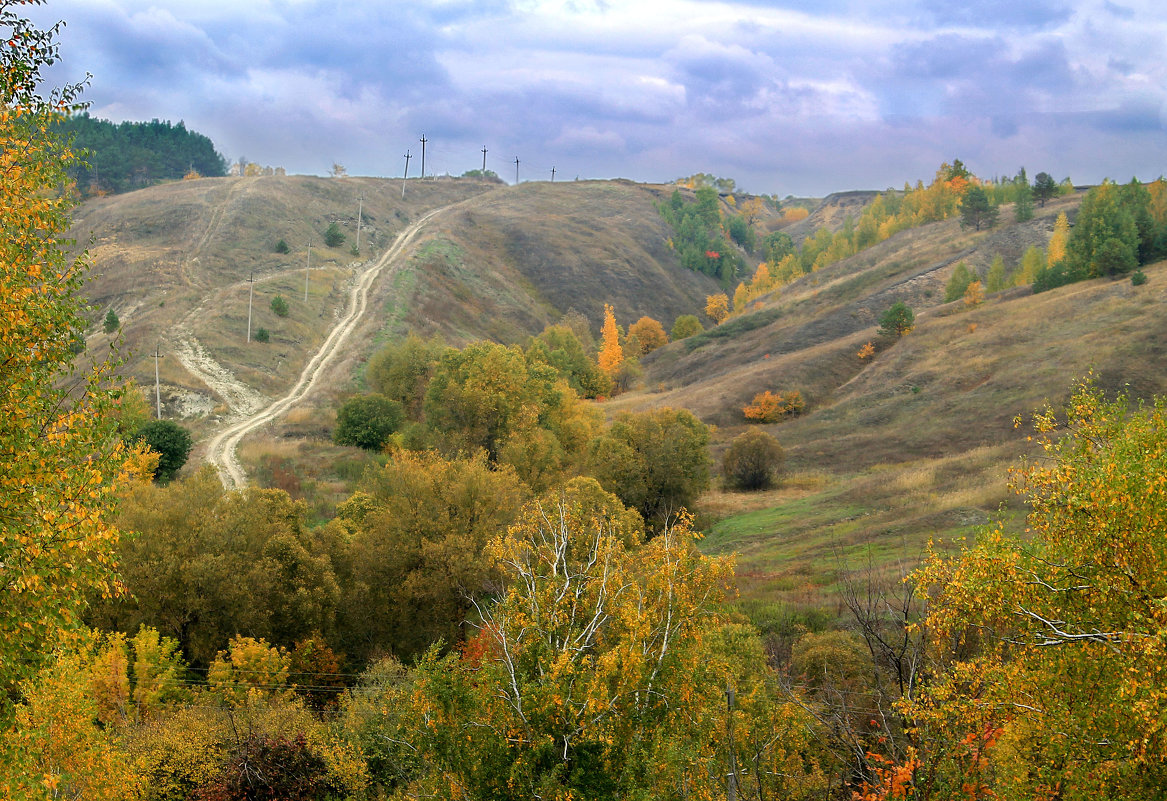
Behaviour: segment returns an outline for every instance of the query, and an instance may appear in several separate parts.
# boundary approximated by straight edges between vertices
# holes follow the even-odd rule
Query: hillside
[[[454,179],[410,182],[403,200],[400,180],[267,177],[187,181],[85,203],[75,221],[78,240],[92,239],[96,278],[88,288],[96,307],[90,348],[107,340],[96,324],[108,306],[120,315],[130,356],[125,370],[145,386],[153,385],[153,348],[159,346],[164,413],[183,419],[204,443],[222,425],[283,396],[346,307],[348,287],[371,266],[384,267],[368,290],[368,310],[309,393],[243,440],[239,457],[255,481],[284,487],[307,499],[320,520],[373,458],[332,444],[329,438],[339,400],[363,385],[362,364],[380,343],[413,331],[461,344],[480,338],[516,343],[574,309],[598,329],[603,303],[612,303],[623,326],[646,314],[670,326],[676,315],[699,312],[716,282],[679,267],[655,205],[673,189],[620,182],[531,183],[516,187]],[[1161,266],[1149,267],[1147,286],[1099,279],[1034,296],[1027,287],[997,293],[975,308],[943,303],[945,284],[962,259],[983,277],[996,255],[1012,270],[1028,246],[1047,244],[1056,214],[1076,215],[1080,195],[1053,200],[1026,223],[1015,223],[1008,207],[995,229],[975,233],[952,219],[911,229],[761,297],[748,312],[645,357],[643,386],[604,405],[608,413],[663,405],[684,406],[716,426],[715,454],[745,426],[740,410],[757,392],[799,390],[808,403],[805,414],[769,427],[786,449],[789,476],[781,489],[755,496],[711,491],[700,507],[711,551],[737,551],[746,603],[817,603],[843,563],[915,561],[930,535],[951,537],[992,519],[1005,503],[1007,523],[1018,507],[1004,486],[1008,466],[1029,447],[1013,419],[1068,396],[1072,382],[1093,368],[1100,385],[1146,397],[1167,390],[1162,363],[1166,326],[1158,312],[1167,295]],[[784,229],[799,240],[857,214],[874,193],[850,192],[826,197],[807,220]],[[898,342],[879,338],[875,318],[897,299],[916,309],[917,328]],[[255,269],[254,327],[268,327],[271,343],[245,343],[249,273]],[[318,242],[332,221],[349,237],[342,246],[324,249]],[[412,239],[389,264],[382,258],[397,235],[409,229]],[[361,256],[351,255],[359,195],[363,195]],[[276,292],[290,301],[291,315],[278,319],[269,306]],[[307,305],[303,299],[308,240],[314,241]],[[856,354],[868,340],[878,345],[871,361]],[[759,234],[776,227],[776,217],[761,218]],[[290,254],[274,252],[279,238],[291,244]]]

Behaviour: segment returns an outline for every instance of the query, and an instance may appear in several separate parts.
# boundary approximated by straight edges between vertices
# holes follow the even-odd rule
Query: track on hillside
[[[369,290],[374,282],[387,266],[397,267],[397,260],[431,218],[448,208],[443,207],[427,212],[400,233],[390,248],[371,266],[358,276],[349,290],[347,307],[314,356],[309,360],[296,383],[287,394],[230,425],[211,439],[206,457],[207,462],[216,466],[221,480],[228,489],[245,486],[246,475],[236,455],[237,446],[246,435],[281,415],[313,389],[322,373],[351,334],[366,310]]]

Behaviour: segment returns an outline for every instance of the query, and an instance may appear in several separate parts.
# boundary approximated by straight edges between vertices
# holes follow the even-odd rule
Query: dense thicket
[[[68,174],[83,194],[117,193],[129,191],[166,180],[178,180],[192,171],[204,177],[220,177],[226,174],[227,162],[207,136],[187,129],[182,121],[172,125],[169,121],[131,122],[116,123],[91,117],[86,113],[78,113],[62,119],[59,124],[60,134],[67,142],[70,138],[82,158],[68,169]]]

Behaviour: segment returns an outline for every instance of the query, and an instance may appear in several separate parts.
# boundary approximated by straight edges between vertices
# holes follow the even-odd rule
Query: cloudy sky
[[[409,0],[53,0],[26,13],[40,22],[66,20],[56,81],[91,74],[91,114],[114,120],[180,119],[212,139],[221,153],[302,173],[324,174],[335,160],[352,174],[400,176],[409,150],[411,176],[419,172],[422,134],[426,135],[426,173],[458,173],[481,166],[484,145],[489,167],[513,182],[517,156],[521,180],[599,178],[665,181],[699,171],[732,177],[746,190],[783,196],[892,186],[930,177],[941,162],[958,156],[980,176],[1044,171],[1082,183],[1167,173],[1167,10],[1162,0],[739,0]]]

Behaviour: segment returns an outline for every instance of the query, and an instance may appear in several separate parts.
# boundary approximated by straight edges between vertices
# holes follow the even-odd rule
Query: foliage
[[[171,481],[185,464],[193,445],[192,439],[189,432],[176,422],[168,420],[158,420],[145,423],[133,435],[129,441],[143,444],[159,455],[158,463],[154,470],[154,480],[163,483]]]
[[[996,206],[992,204],[986,192],[979,186],[974,184],[969,186],[965,191],[960,203],[961,223],[963,227],[973,227],[977,232],[984,228],[993,228],[996,224],[999,211]]]
[[[729,315],[729,299],[725,293],[718,293],[707,297],[704,311],[706,315],[716,323],[719,324],[725,320]]]
[[[1021,180],[1017,185],[1014,200],[1014,216],[1015,222],[1026,222],[1033,219],[1034,215],[1034,208],[1033,204],[1034,194],[1027,181]]]
[[[329,766],[323,757],[311,750],[303,734],[299,734],[293,740],[250,733],[236,747],[216,778],[200,786],[191,796],[192,801],[244,801],[266,798],[288,801],[314,801],[319,798],[333,797],[347,789],[329,771]]]
[[[23,703],[16,708],[15,724],[6,730],[0,730],[0,797],[17,801],[52,798],[137,799],[144,783],[112,730],[99,722],[99,705],[92,692],[90,681],[95,671],[95,655],[92,647],[55,653],[53,662],[22,687]]]
[[[897,338],[904,336],[914,328],[915,320],[914,312],[902,301],[897,301],[879,317],[880,334]]]
[[[378,451],[383,448],[393,433],[400,429],[405,419],[404,411],[400,402],[375,393],[352,397],[343,404],[337,414],[337,424],[332,436],[336,444],[354,446],[367,450]]]
[[[1137,269],[1131,275],[1131,282],[1133,286],[1140,286],[1146,283],[1147,277],[1145,273],[1140,269]]]
[[[872,358],[875,354],[875,349],[873,341],[869,341],[864,344],[856,354],[860,360],[864,360]]]
[[[366,380],[374,391],[401,404],[408,417],[415,420],[421,420],[426,390],[438,362],[447,348],[443,340],[436,336],[427,341],[411,332],[405,340],[387,345],[373,355],[366,366]]]
[[[226,175],[227,162],[206,136],[187,129],[182,121],[172,125],[169,121],[129,122],[114,123],[110,121],[93,118],[83,111],[61,119],[53,128],[66,142],[71,140],[84,159],[68,168],[68,176],[87,195],[125,192],[164,181],[182,179],[192,168],[199,176],[218,177]]]
[[[645,355],[667,344],[669,340],[660,322],[650,317],[643,316],[629,328],[628,337],[628,345],[635,355]]]
[[[669,201],[658,206],[661,217],[674,229],[670,241],[684,267],[717,278],[726,286],[730,283],[742,267],[742,259],[727,239],[723,228],[717,190],[711,186],[701,186],[695,190],[693,202],[684,200],[679,191],[674,191]]]
[[[784,453],[777,439],[769,434],[752,428],[735,438],[723,454],[722,468],[727,484],[737,489],[748,490],[768,489],[772,486],[776,475],[781,469],[784,459]]]
[[[270,305],[273,312],[279,317],[287,317],[289,313],[289,305],[286,299],[279,295],[275,295],[272,299]]]
[[[965,292],[970,284],[976,279],[976,275],[963,260],[958,263],[946,285],[944,299],[944,303],[949,303],[964,297]]]
[[[334,248],[342,245],[346,239],[346,235],[340,228],[337,222],[333,221],[329,225],[324,234],[324,242],[326,246]]]
[[[69,148],[49,132],[59,127],[63,111],[72,108],[80,87],[70,86],[40,96],[41,70],[58,59],[55,27],[43,32],[16,15],[8,2],[0,5],[0,171],[0,369],[0,557],[0,720],[7,721],[16,684],[34,674],[56,644],[76,630],[88,595],[115,592],[113,551],[120,535],[107,514],[114,504],[114,484],[130,476],[140,459],[127,454],[117,435],[114,410],[119,394],[110,379],[111,363],[74,368],[72,343],[86,329],[79,292],[86,264],[82,256],[71,260],[65,250],[70,198],[60,191],[73,158]]]
[[[120,326],[120,321],[114,310],[110,307],[104,319],[102,328],[104,333],[111,334],[117,330]]]
[[[963,300],[966,307],[970,308],[981,304],[984,299],[984,292],[980,281],[973,281],[966,289]]]
[[[1064,212],[1060,212],[1055,220],[1054,229],[1049,243],[1047,259],[1050,266],[1065,258],[1067,245],[1070,235],[1070,227],[1068,219]]]
[[[269,343],[271,339],[270,331],[266,328],[261,326],[257,328],[252,338],[257,342],[262,343]]]
[[[618,496],[623,503],[638,510],[654,531],[663,530],[709,486],[709,428],[684,409],[660,408],[643,412],[619,414],[607,431],[589,442],[586,472],[596,478],[606,490]]]
[[[742,413],[747,421],[763,423],[773,423],[779,421],[782,417],[797,415],[803,411],[805,404],[800,392],[796,390],[784,393],[774,393],[769,390],[765,390],[755,395],[750,404],[742,408]]]
[[[1013,276],[1013,284],[1021,286],[1032,284],[1038,274],[1047,267],[1046,256],[1044,250],[1032,245],[1023,255],[1019,269]]]
[[[806,754],[805,718],[795,705],[776,703],[756,637],[730,624],[718,609],[730,571],[727,562],[701,557],[683,520],[642,547],[638,519],[591,481],[578,479],[532,506],[490,548],[511,579],[506,594],[484,611],[479,635],[458,655],[441,658],[431,650],[410,675],[380,686],[380,720],[365,712],[364,730],[381,726],[381,743],[409,743],[411,749],[381,750],[397,768],[394,778],[406,793],[448,799],[596,799],[678,797],[710,799],[724,791],[720,776],[728,754],[727,731],[733,726],[737,780],[744,793],[769,796],[787,779],[814,791],[822,780]],[[737,688],[738,705],[729,721],[723,691],[727,683]]]
[[[528,344],[526,355],[528,361],[539,361],[552,366],[581,398],[597,398],[611,393],[611,379],[601,371],[595,360],[589,356],[584,344],[572,328],[564,324],[548,326]]]
[[[1167,555],[1161,534],[1167,521],[1167,408],[1163,400],[1134,406],[1123,396],[1111,401],[1087,381],[1076,390],[1061,416],[1049,407],[1034,418],[1042,458],[1024,461],[1013,473],[1013,487],[1028,498],[1027,537],[1023,541],[1005,533],[999,525],[984,532],[977,543],[951,558],[934,553],[919,574],[921,585],[939,587],[927,624],[941,639],[955,643],[957,657],[914,706],[923,741],[958,743],[985,730],[994,734],[982,751],[996,790],[1006,797],[1127,798],[1155,797],[1167,781],[1161,754],[1167,752],[1167,692],[1161,676],[1167,648],[1167,615],[1160,599],[1167,594]],[[951,752],[938,748],[925,755],[937,770],[955,771]]]
[[[527,495],[515,471],[507,465],[492,467],[481,453],[471,458],[444,459],[437,455],[402,452],[384,467],[366,473],[358,492],[340,506],[329,532],[341,545],[335,561],[344,591],[339,623],[343,648],[350,657],[363,660],[378,654],[393,653],[405,658],[419,654],[437,640],[455,644],[466,639],[466,620],[476,599],[482,597],[497,580],[497,572],[483,553],[488,540],[511,524]]]
[[[245,635],[288,647],[317,631],[331,631],[339,592],[327,545],[304,527],[305,503],[293,501],[284,491],[252,488],[231,492],[224,489],[213,469],[205,466],[194,475],[164,486],[144,485],[133,488],[124,496],[118,522],[124,529],[149,534],[122,541],[118,550],[127,597],[99,604],[92,619],[103,627],[133,630],[145,624],[178,641],[184,656],[197,666],[207,666],[233,635]]]
[[[620,337],[613,310],[609,304],[604,303],[604,317],[601,329],[601,339],[598,357],[598,365],[600,370],[610,377],[614,374],[624,360],[624,356],[620,341]]]
[[[284,238],[280,238],[274,246],[274,252],[281,254],[286,254],[290,253],[290,247]]]
[[[676,319],[670,332],[670,338],[674,341],[684,339],[701,333],[705,330],[695,315],[680,315]]]
[[[1007,284],[1006,270],[1002,257],[998,253],[993,259],[986,277],[985,284],[985,288],[987,292],[992,293],[998,292],[1006,288]]]

